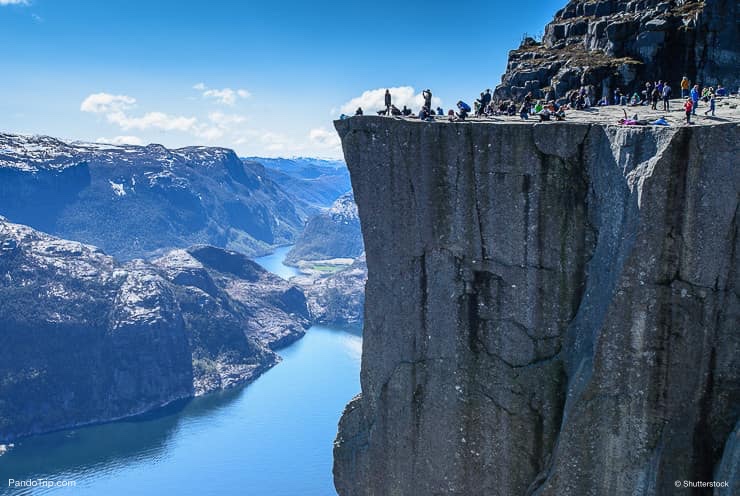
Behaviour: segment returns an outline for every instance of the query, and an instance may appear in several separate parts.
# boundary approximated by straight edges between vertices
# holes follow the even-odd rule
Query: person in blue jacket
[[[692,89],[691,88],[690,96],[693,103],[692,110],[692,114],[696,116],[696,109],[698,106],[698,102],[700,98],[700,94],[699,87],[698,85],[694,85]]]
[[[457,106],[459,110],[457,116],[459,120],[464,120],[466,119],[468,114],[471,110],[471,107],[467,104],[461,100],[457,102]]]

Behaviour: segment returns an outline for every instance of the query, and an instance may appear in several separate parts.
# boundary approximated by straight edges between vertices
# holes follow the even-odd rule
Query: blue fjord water
[[[344,406],[359,390],[361,338],[355,331],[313,326],[303,339],[280,351],[283,361],[248,386],[182,402],[134,419],[65,431],[19,440],[12,449],[0,458],[0,495],[36,495],[49,494],[90,496],[169,495],[324,496],[335,495],[332,480],[332,445],[339,417]],[[55,481],[75,480],[76,488],[8,488],[9,478],[20,480],[43,479]],[[256,260],[266,268],[285,278],[296,274],[295,269],[283,265],[282,260],[290,247],[283,247],[272,255]]]

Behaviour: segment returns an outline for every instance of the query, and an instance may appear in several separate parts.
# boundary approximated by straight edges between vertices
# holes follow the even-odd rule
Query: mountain
[[[180,399],[251,381],[280,360],[273,349],[300,338],[309,324],[305,298],[299,289],[270,273],[240,254],[206,245],[170,251],[151,263],[140,260],[121,263],[94,246],[64,240],[0,218],[0,443],[28,435],[135,415]]]
[[[679,82],[683,76],[705,86],[715,86],[720,83],[736,91],[740,83],[740,29],[738,24],[740,4],[733,0],[570,0],[546,27],[541,42],[527,36],[519,48],[510,52],[506,72],[495,92],[498,98],[520,97],[532,90],[536,98],[542,98],[546,89],[551,88],[555,97],[563,98],[569,90],[592,85],[595,97],[605,94],[610,96],[617,87],[626,92],[641,91],[647,81],[668,80],[673,87],[675,96],[680,94]]]
[[[345,162],[338,160],[329,160],[303,157],[289,158],[247,157],[243,160],[258,162],[270,169],[289,174],[294,177],[299,177],[303,179],[314,179],[326,175],[345,175],[349,177]]]
[[[334,202],[329,209],[311,218],[286,258],[286,263],[295,263],[299,261],[322,260],[337,258],[355,258],[364,252],[361,228],[357,208],[351,191],[344,194]]]
[[[368,270],[360,393],[344,410],[335,444],[334,482],[340,496],[400,495],[531,496],[588,495],[708,495],[713,489],[688,487],[680,481],[717,481],[729,484],[712,494],[740,494],[740,331],[740,184],[738,115],[726,110],[721,118],[700,120],[693,126],[620,126],[596,122],[519,123],[515,122],[416,122],[373,116],[355,117],[335,122],[350,170],[364,234]]]
[[[304,158],[288,159],[251,157],[243,160],[257,162],[263,164],[266,168],[268,177],[291,195],[303,203],[306,209],[315,214],[329,206],[341,195],[351,188],[349,174],[343,161],[338,161]]]
[[[336,265],[336,271],[325,273],[311,269],[310,264],[302,265],[303,274],[291,279],[291,282],[301,287],[306,295],[307,305],[313,320],[321,324],[340,326],[356,326],[362,323],[363,319],[365,296],[365,285],[367,278],[367,266],[364,253],[347,265]],[[325,265],[334,269],[331,265]]]
[[[357,324],[362,322],[364,307],[364,295],[367,272],[361,228],[356,205],[351,191],[344,194],[332,204],[331,208],[311,218],[294,246],[286,257],[286,263],[297,265],[303,274],[291,280],[304,289],[312,317],[319,323],[335,325]]]
[[[61,237],[93,244],[121,259],[156,256],[172,248],[181,248],[200,243],[229,248],[251,255],[264,254],[276,246],[293,242],[303,227],[307,212],[269,178],[263,166],[254,162],[240,160],[231,150],[221,148],[191,147],[171,150],[159,145],[138,146],[79,143],[67,143],[51,137],[0,134],[0,213],[12,220]]]

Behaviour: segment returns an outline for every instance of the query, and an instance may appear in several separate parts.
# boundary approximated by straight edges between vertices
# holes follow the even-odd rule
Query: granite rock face
[[[150,264],[138,259],[122,264],[95,247],[61,239],[0,219],[0,443],[24,436],[138,414],[173,401],[250,381],[280,360],[271,348],[301,337],[309,323],[305,299],[301,291],[238,254],[207,246],[172,251]]]
[[[61,237],[95,245],[120,259],[159,256],[173,248],[184,248],[196,244],[207,244],[239,251],[251,256],[268,253],[276,246],[294,242],[308,215],[293,198],[267,177],[265,167],[257,162],[240,160],[231,149],[200,147],[168,149],[160,145],[137,146],[90,143],[68,143],[48,136],[28,136],[0,133],[0,214],[15,222]]]
[[[364,117],[335,122],[350,171],[363,229],[368,271],[363,339],[362,393],[345,408],[335,446],[335,483],[340,495],[667,495],[693,494],[691,489],[673,487],[676,480],[712,480],[715,473],[737,473],[737,424],[740,407],[740,273],[738,124],[683,128],[630,128],[578,123],[547,124],[427,123]]]
[[[570,0],[545,28],[541,43],[527,37],[518,49],[510,52],[507,70],[496,90],[497,98],[520,97],[530,90],[540,99],[551,88],[553,97],[562,98],[569,90],[583,86],[592,86],[594,98],[618,88],[630,93],[641,90],[646,81],[668,80],[674,88],[674,96],[680,93],[679,82],[683,76],[706,86],[722,84],[736,92],[740,81],[740,5],[734,0]]]

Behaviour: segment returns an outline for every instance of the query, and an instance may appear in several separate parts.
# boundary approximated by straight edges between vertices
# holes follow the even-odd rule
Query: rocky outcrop
[[[221,148],[193,147],[171,150],[159,145],[138,146],[64,142],[50,137],[0,134],[0,214],[11,220],[61,237],[95,245],[120,259],[157,256],[168,250],[203,243],[236,250],[249,255],[265,254],[276,246],[294,242],[308,215],[294,199],[268,178],[264,166],[252,161],[242,161],[230,150]]]
[[[683,76],[706,86],[721,84],[736,91],[740,83],[740,23],[740,5],[734,0],[570,0],[546,27],[541,42],[526,37],[519,49],[510,52],[506,72],[496,90],[497,98],[520,97],[530,90],[540,99],[549,89],[554,97],[563,97],[568,90],[585,86],[593,87],[593,96],[609,94],[616,88],[631,92],[642,89],[646,81],[669,80],[676,92],[680,91],[678,84]]]
[[[107,421],[143,412],[179,399],[251,381],[280,359],[271,349],[301,337],[308,325],[308,313],[302,292],[239,254],[204,245],[170,252],[152,263],[136,260],[122,264],[93,246],[59,239],[0,218],[0,443],[31,434],[97,422]]]
[[[295,264],[299,261],[314,260],[323,260],[337,258],[355,258],[360,256],[364,250],[360,222],[357,212],[357,208],[351,191],[343,195],[333,203],[330,209],[310,219],[295,245],[286,256],[286,262]]]
[[[328,274],[322,274],[318,271],[307,270],[305,274],[292,278],[291,282],[301,286],[306,296],[309,312],[316,323],[341,326],[358,326],[363,322],[365,284],[367,279],[367,266],[364,254],[354,260],[350,265]]]
[[[673,486],[676,480],[711,481],[715,473],[736,473],[737,445],[735,430],[740,412],[740,273],[738,124],[676,128],[632,128],[580,123],[545,124],[431,123],[364,117],[335,122],[350,170],[364,235],[368,272],[363,340],[362,392],[344,411],[335,446],[335,483],[340,495],[671,495],[694,494],[693,489]]]
[[[286,262],[299,266],[303,275],[294,279],[294,282],[302,287],[307,297],[309,309],[316,322],[331,325],[357,325],[362,322],[365,284],[367,273],[360,222],[353,196],[351,191],[343,195],[333,203],[330,209],[310,219],[295,245],[286,256]]]

